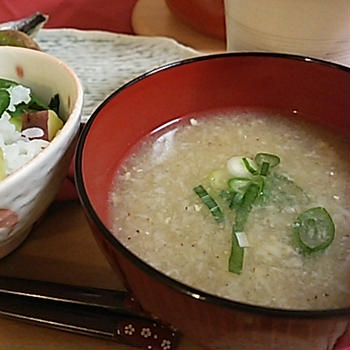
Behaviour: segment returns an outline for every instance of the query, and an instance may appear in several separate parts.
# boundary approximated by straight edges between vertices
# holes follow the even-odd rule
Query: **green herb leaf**
[[[31,93],[31,95],[30,93],[31,99],[27,106],[28,108],[29,109],[37,111],[44,110],[48,110],[50,109],[48,105],[41,101],[35,94]]]
[[[194,191],[208,208],[214,217],[215,220],[219,223],[223,222],[224,220],[224,215],[220,208],[216,202],[208,193],[202,185],[199,185],[192,189],[194,190]]]
[[[30,94],[31,98],[30,102],[26,105],[25,105],[27,109],[33,110],[35,111],[42,110],[46,110],[50,109],[48,105],[44,103],[41,99],[31,92]],[[6,79],[0,78],[0,89],[7,89],[12,86],[21,85],[13,81]]]
[[[331,217],[324,207],[316,207],[307,210],[298,216],[293,225],[293,235],[295,244],[303,253],[308,254],[326,249],[333,241],[335,232],[335,227]]]
[[[12,86],[19,85],[15,82],[7,79],[1,78],[0,78],[0,89],[6,89]]]
[[[4,89],[0,89],[0,117],[3,113],[8,107],[10,103],[10,95],[8,91]]]

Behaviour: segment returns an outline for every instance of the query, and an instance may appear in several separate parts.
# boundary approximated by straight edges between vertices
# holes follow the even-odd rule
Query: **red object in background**
[[[202,344],[215,349],[304,349],[332,349],[346,330],[349,320],[349,309],[304,312],[300,311],[273,310],[237,303],[216,297],[177,282],[154,269],[129,251],[107,230],[110,225],[108,198],[116,170],[133,145],[157,127],[179,116],[209,110],[218,110],[228,107],[266,108],[296,117],[304,118],[340,133],[347,133],[349,129],[348,111],[349,107],[348,93],[349,69],[297,59],[286,59],[285,55],[247,54],[228,54],[217,56],[208,56],[195,59],[190,63],[177,65],[170,69],[164,69],[137,81],[110,97],[108,101],[97,110],[84,129],[78,146],[76,167],[77,187],[97,241],[115,270],[124,276],[125,284],[144,310],[175,326],[186,335]],[[346,335],[335,349],[341,349],[349,339]],[[137,122],[131,122],[137,115]],[[298,111],[297,117],[293,112]]]
[[[1,0],[0,23],[10,21],[28,16],[38,11],[50,16],[45,28],[58,28],[62,27],[71,28],[97,30],[103,30],[122,33],[133,33],[130,19],[133,7],[138,0],[110,0],[106,1],[90,0],[34,0],[30,1],[24,0]]]
[[[225,40],[226,37],[225,28],[224,0],[165,0],[172,13],[186,24],[196,30],[211,37]]]

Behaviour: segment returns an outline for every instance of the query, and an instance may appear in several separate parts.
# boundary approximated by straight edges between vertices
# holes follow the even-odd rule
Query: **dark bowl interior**
[[[229,308],[241,308],[254,312],[270,313],[288,317],[325,317],[341,315],[349,315],[350,309],[318,311],[289,311],[252,306],[234,302],[207,294],[180,283],[162,274],[146,264],[123,246],[109,231],[110,224],[108,198],[112,183],[117,169],[123,160],[140,140],[157,128],[172,120],[188,114],[228,108],[262,108],[305,119],[348,136],[349,128],[349,69],[341,66],[303,57],[276,54],[249,53],[245,54],[222,54],[191,59],[159,68],[134,80],[115,92],[100,105],[88,122],[84,129],[78,144],[76,161],[76,178],[79,195],[88,217],[115,249],[139,268],[158,279],[163,283],[187,295]]]

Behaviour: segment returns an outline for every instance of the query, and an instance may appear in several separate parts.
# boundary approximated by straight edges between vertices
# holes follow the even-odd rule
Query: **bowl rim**
[[[58,148],[62,147],[65,142],[67,142],[66,138],[70,136],[75,126],[80,124],[82,107],[83,107],[83,97],[84,93],[82,84],[79,78],[73,69],[66,63],[57,57],[49,54],[45,52],[21,47],[15,47],[5,46],[0,47],[0,51],[9,52],[14,51],[15,53],[19,52],[19,53],[23,52],[31,55],[32,54],[54,63],[61,67],[68,72],[74,83],[74,88],[76,91],[77,98],[72,107],[71,113],[67,117],[61,130],[49,143],[44,149],[40,151],[37,155],[0,181],[0,191],[6,186],[11,186],[13,185],[22,178],[26,177],[33,167],[40,166],[42,162],[46,161],[47,157]]]
[[[350,68],[339,64],[304,56],[279,53],[251,52],[237,53],[221,53],[194,57],[170,63],[154,69],[143,74],[128,82],[113,92],[96,108],[83,129],[80,135],[76,149],[75,164],[75,182],[80,201],[84,209],[99,230],[112,246],[120,252],[130,261],[147,274],[180,293],[194,299],[204,301],[233,311],[237,310],[257,314],[261,314],[284,318],[314,318],[349,317],[350,311],[350,307],[345,308],[317,310],[293,309],[286,309],[261,306],[232,300],[205,292],[190,286],[174,279],[157,270],[137,256],[127,248],[109,231],[97,214],[89,200],[84,184],[82,169],[82,161],[85,141],[93,124],[99,113],[114,97],[127,88],[148,77],[163,71],[176,67],[201,61],[229,57],[263,57],[284,59],[302,61],[313,64],[324,65],[350,74]]]

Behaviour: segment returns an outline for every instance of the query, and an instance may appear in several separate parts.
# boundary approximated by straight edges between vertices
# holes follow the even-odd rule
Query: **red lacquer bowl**
[[[230,107],[254,107],[275,110],[292,115],[295,111],[316,124],[321,124],[340,133],[349,133],[349,69],[324,62],[306,58],[275,54],[226,54],[195,58],[163,67],[142,76],[127,84],[112,95],[96,110],[83,131],[77,148],[76,167],[76,181],[79,195],[97,241],[116,272],[121,274],[127,287],[145,311],[180,329],[184,334],[213,349],[266,350],[313,350],[334,349],[338,340],[345,332],[349,319],[350,309],[318,311],[289,311],[255,306],[231,301],[210,295],[173,280],[143,262],[121,244],[109,231],[110,223],[108,204],[108,196],[116,170],[133,145],[162,124],[186,114]],[[348,345],[346,338],[338,349]]]

